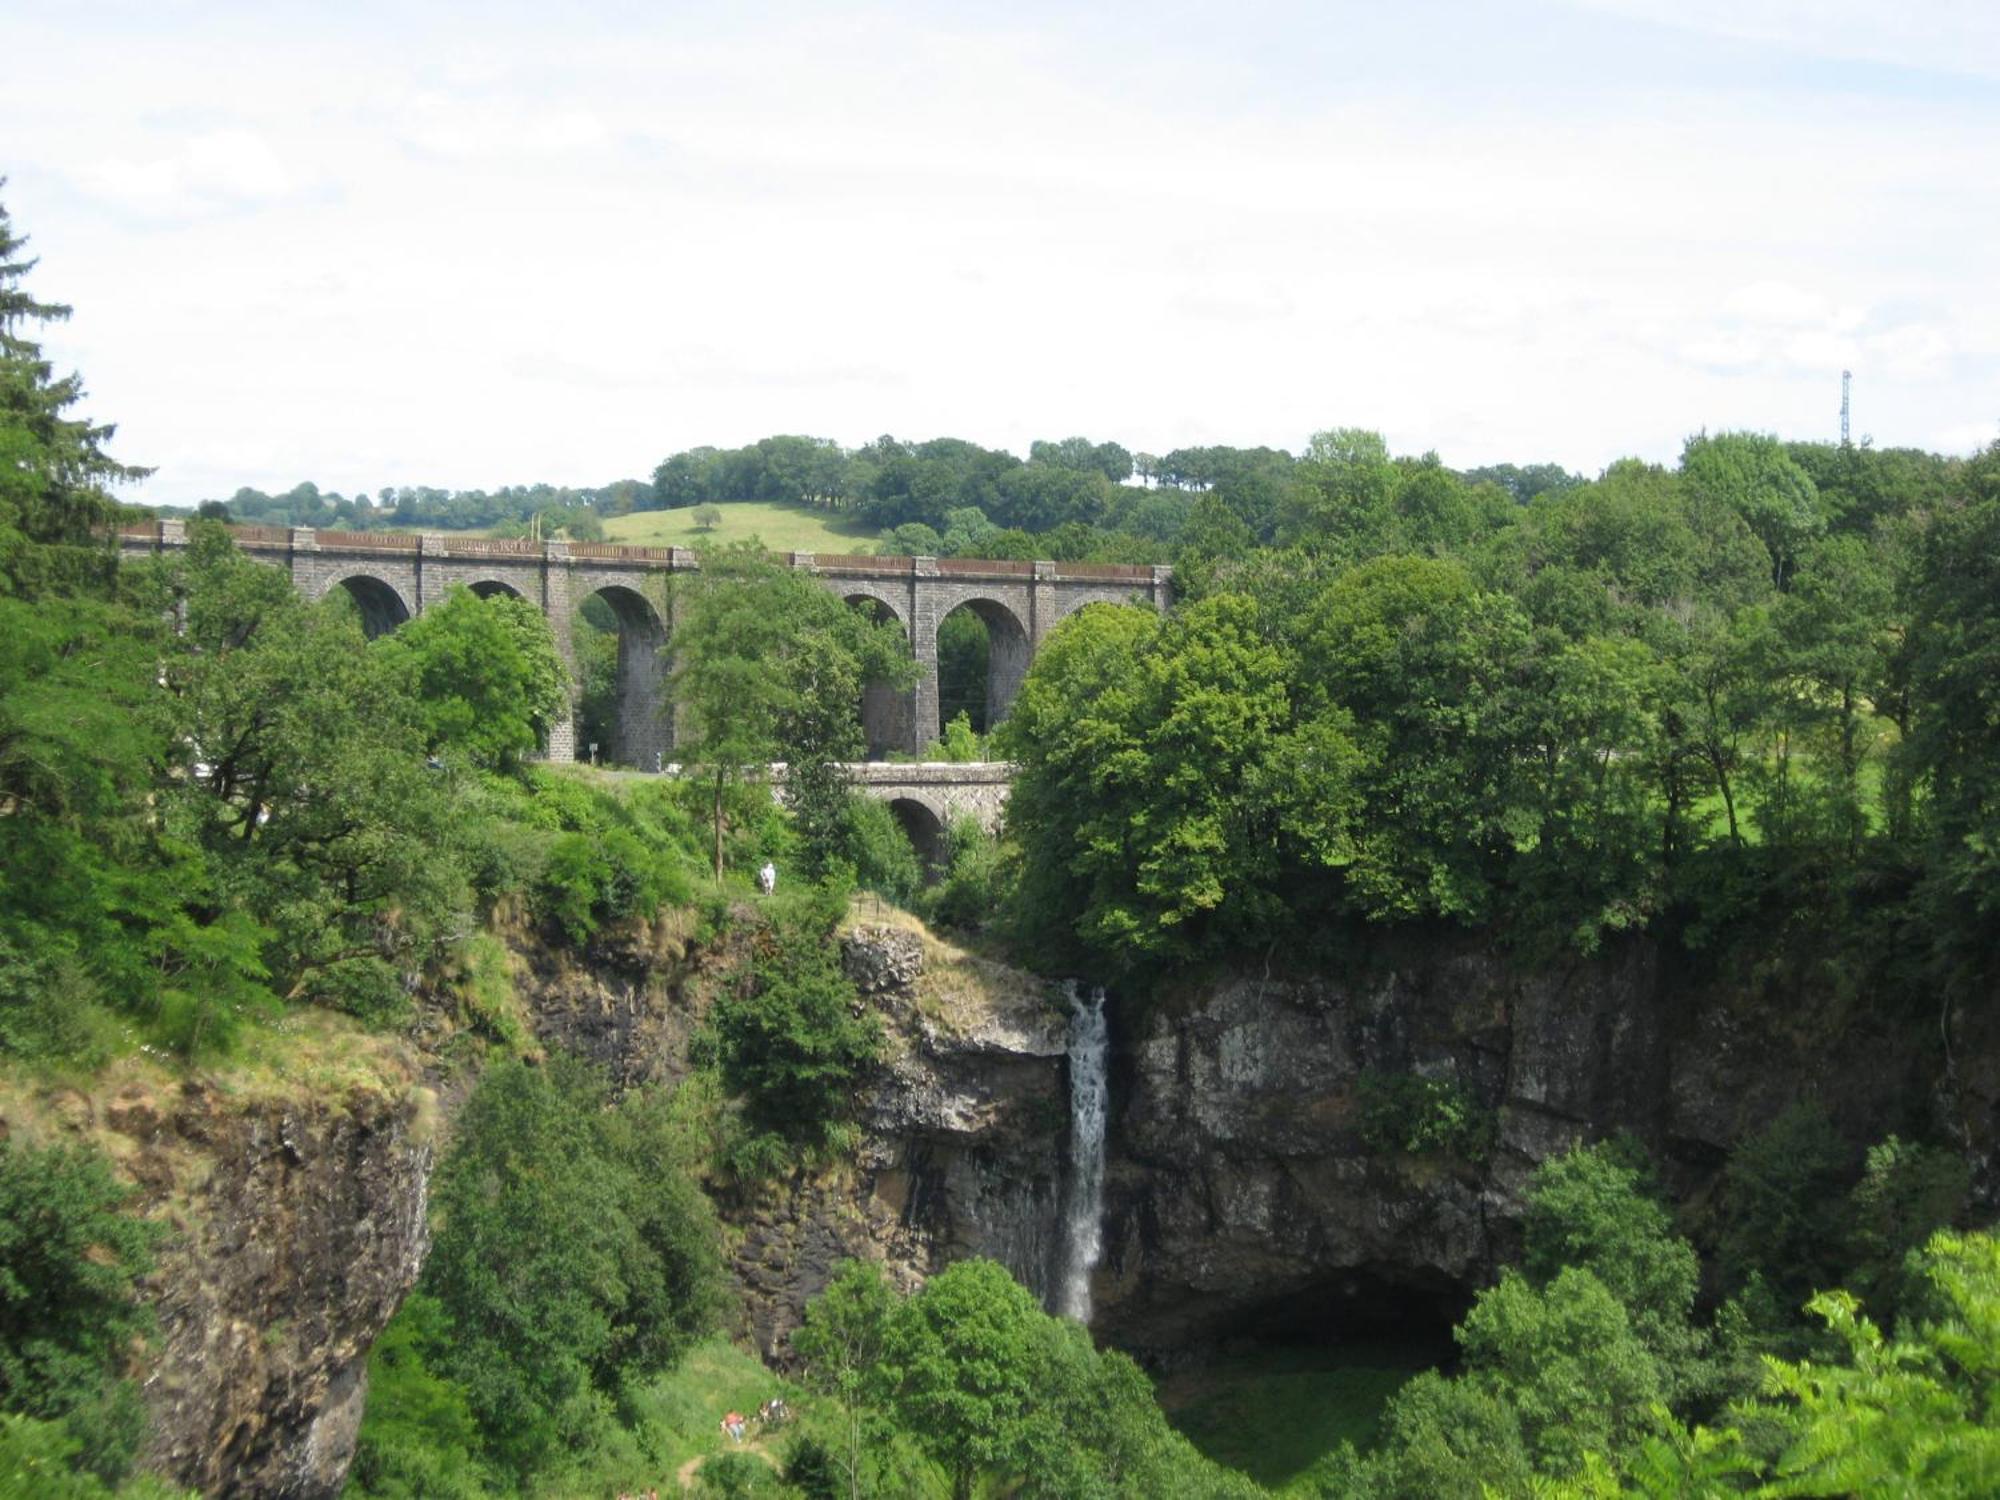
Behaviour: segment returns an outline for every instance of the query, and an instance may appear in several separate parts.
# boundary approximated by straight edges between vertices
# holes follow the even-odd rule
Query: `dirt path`
[[[683,1492],[692,1490],[701,1465],[716,1454],[704,1454],[695,1457],[685,1462],[676,1473],[676,1481]],[[776,1470],[780,1469],[780,1459],[765,1446],[764,1439],[760,1437],[740,1446],[734,1446],[718,1451],[725,1452],[747,1452],[755,1455]]]

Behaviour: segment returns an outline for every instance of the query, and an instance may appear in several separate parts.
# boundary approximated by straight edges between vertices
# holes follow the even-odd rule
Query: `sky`
[[[1853,370],[1855,438],[1965,453],[2000,436],[2000,6],[1989,0],[1318,0],[1314,3],[643,3],[485,4],[0,0],[0,198],[42,261],[28,287],[77,311],[43,339],[60,366],[83,372],[90,416],[119,424],[115,455],[157,469],[129,498],[168,504],[309,480],[346,494],[396,485],[596,484],[645,475],[671,451],[792,431],[841,440],[951,435],[1011,448],[1076,433],[1153,453],[1204,442],[1301,448],[1314,430],[1360,425],[1455,466],[1553,461],[1591,474],[1625,454],[1671,462],[1690,432],[1745,428],[1810,440],[1837,437],[1841,370]]]

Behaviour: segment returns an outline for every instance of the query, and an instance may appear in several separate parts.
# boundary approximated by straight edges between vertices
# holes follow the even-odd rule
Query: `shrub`
[[[1761,1274],[1788,1312],[1798,1309],[1812,1292],[1840,1280],[1844,1196],[1840,1190],[1848,1172],[1849,1154],[1823,1106],[1807,1100],[1791,1106],[1759,1132],[1738,1143],[1725,1166],[1722,1181],[1719,1253],[1725,1280],[1731,1287],[1745,1284],[1753,1273]]]
[[[61,1425],[11,1413],[0,1413],[0,1500],[178,1500],[191,1500],[191,1492],[180,1491],[151,1476],[137,1475],[114,1488],[91,1471],[74,1467],[85,1457],[86,1444]]]
[[[614,828],[596,836],[579,833],[563,834],[551,846],[533,899],[537,916],[560,927],[572,943],[586,943],[603,925],[634,915],[650,916],[664,900],[682,903],[691,897],[691,887],[682,868],[650,850],[628,831]]]
[[[920,758],[927,761],[940,761],[956,763],[976,763],[988,758],[988,747],[980,735],[973,729],[968,712],[961,711],[946,723],[940,738],[926,746]]]
[[[945,874],[923,902],[927,916],[935,922],[975,933],[986,927],[1005,903],[1008,870],[1000,842],[970,817],[955,819],[948,832]]]
[[[74,954],[25,951],[0,935],[0,1049],[29,1057],[61,1059],[89,1068],[99,1066],[115,1052],[118,1039],[116,1021],[101,1003],[101,988],[88,969]]]
[[[1363,1071],[1356,1088],[1360,1136],[1372,1149],[1382,1152],[1401,1152],[1417,1156],[1444,1155],[1468,1162],[1482,1161],[1490,1147],[1496,1123],[1493,1112],[1481,1106],[1469,1090],[1453,1079],[1416,1074]]]
[[[1907,1254],[1926,1242],[1934,1230],[1950,1225],[1963,1206],[1969,1190],[1969,1171],[1963,1159],[1949,1150],[1903,1141],[1893,1134],[1866,1153],[1862,1178],[1849,1196],[1848,1232],[1852,1266],[1850,1285],[1866,1304],[1883,1311],[1900,1305],[1911,1289],[1912,1270],[1906,1263]]]
[[[751,1500],[760,1496],[776,1496],[783,1493],[780,1479],[763,1461],[743,1452],[724,1452],[707,1457],[698,1471],[694,1494],[706,1500]]]
[[[755,1132],[777,1135],[795,1146],[811,1149],[831,1144],[837,1126],[853,1112],[855,1086],[882,1049],[881,1028],[873,1014],[863,1011],[853,985],[840,968],[828,913],[807,904],[777,923],[761,938],[752,963],[714,1004],[697,1055],[718,1065],[726,1089],[745,1098],[744,1119]]]
[[[823,1442],[808,1436],[801,1436],[793,1442],[787,1454],[783,1475],[785,1482],[797,1490],[808,1500],[838,1500],[843,1492],[838,1462],[833,1453]]]
[[[887,804],[873,798],[852,796],[847,807],[847,855],[853,867],[855,885],[902,906],[910,906],[922,889],[923,871],[913,845]]]

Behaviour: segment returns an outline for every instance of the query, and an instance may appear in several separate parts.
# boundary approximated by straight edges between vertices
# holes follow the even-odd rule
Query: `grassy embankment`
[[[875,551],[878,530],[847,515],[797,503],[742,501],[716,504],[721,520],[706,531],[693,520],[698,507],[639,512],[614,518],[605,523],[605,540],[618,544],[651,546],[693,546],[703,543],[725,543],[756,538],[773,551],[821,552],[843,554]]]
[[[1374,1442],[1381,1414],[1389,1398],[1410,1378],[1436,1363],[1437,1349],[1370,1341],[1333,1348],[1268,1348],[1179,1371],[1162,1381],[1158,1396],[1172,1424],[1209,1458],[1243,1471],[1263,1485],[1279,1489],[1344,1440],[1365,1450]]]

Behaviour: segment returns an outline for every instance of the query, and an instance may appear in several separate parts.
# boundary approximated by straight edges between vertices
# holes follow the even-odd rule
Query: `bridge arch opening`
[[[993,599],[970,599],[952,609],[938,625],[937,648],[939,723],[935,728],[937,735],[960,713],[966,715],[975,733],[986,735],[1006,716],[1026,674],[1031,653],[1027,631],[1013,611]]]
[[[915,712],[915,695],[913,690],[900,691],[883,682],[871,681],[863,684],[860,696],[859,712],[867,760],[880,760],[893,751],[914,748],[911,728]],[[871,594],[848,594],[843,602],[875,623],[894,623],[903,628],[907,640],[907,628],[896,610],[885,601]]]
[[[397,590],[382,579],[366,574],[355,574],[338,580],[336,586],[352,601],[366,636],[372,640],[391,633],[411,618],[412,611]]]
[[[924,803],[908,797],[896,797],[889,800],[889,807],[915,851],[921,864],[925,883],[932,884],[942,877],[949,865],[949,837],[944,822],[934,810]]]
[[[487,579],[474,582],[469,585],[471,592],[482,599],[488,599],[500,596],[508,596],[526,599],[522,591],[510,584],[496,579]]]
[[[575,738],[577,760],[590,760],[594,744],[596,760],[651,771],[660,767],[672,739],[667,719],[667,631],[658,611],[638,592],[622,585],[606,585],[591,592],[577,604],[570,626],[578,689]]]

